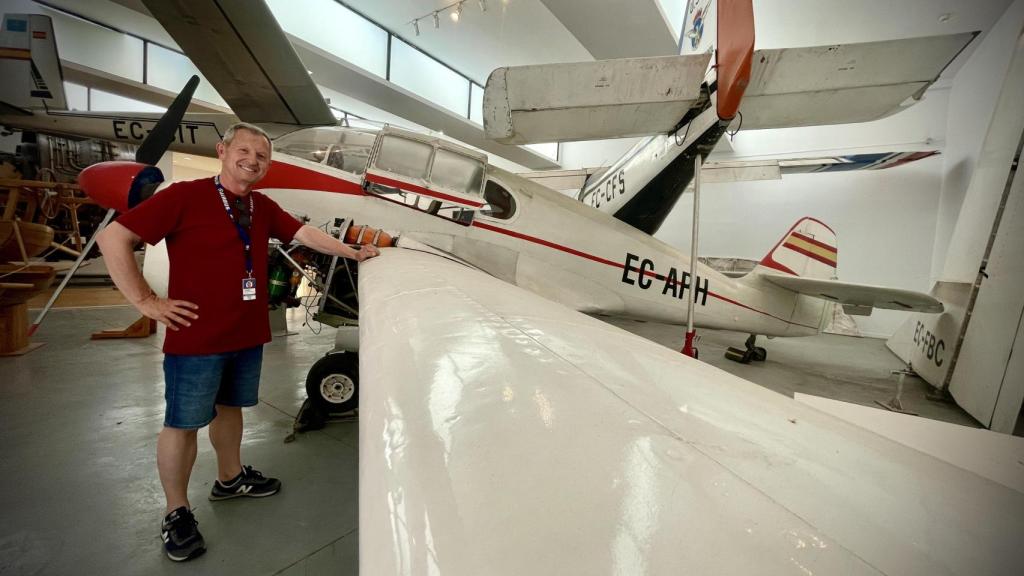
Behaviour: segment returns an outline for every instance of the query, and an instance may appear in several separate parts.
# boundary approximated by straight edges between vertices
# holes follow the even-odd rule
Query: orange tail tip
[[[393,247],[395,239],[390,235],[383,231],[366,225],[350,226],[345,234],[344,242],[348,244],[359,245],[365,245],[370,244],[379,247]]]
[[[835,233],[829,226],[814,218],[804,217],[795,224],[759,263],[760,267],[768,268],[774,271],[801,277],[830,279],[835,278],[838,258],[837,241]]]

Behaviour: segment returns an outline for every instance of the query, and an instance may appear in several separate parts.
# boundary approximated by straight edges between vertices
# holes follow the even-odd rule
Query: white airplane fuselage
[[[678,250],[598,210],[507,171],[488,164],[486,178],[495,181],[513,197],[515,209],[509,218],[494,218],[477,211],[471,223],[461,223],[380,197],[363,189],[362,176],[277,152],[267,179],[255,187],[294,214],[308,218],[317,227],[341,217],[423,243],[452,254],[494,276],[585,313],[683,325],[687,322],[687,298],[695,298],[695,325],[773,336],[802,336],[818,333],[826,303],[785,290],[755,277],[732,279],[698,262],[696,282],[689,282],[690,258]],[[288,173],[286,185],[282,178],[275,174]]]

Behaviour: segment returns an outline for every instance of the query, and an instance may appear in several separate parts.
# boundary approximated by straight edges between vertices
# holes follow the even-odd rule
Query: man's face
[[[222,142],[217,145],[218,158],[222,161],[222,173],[247,189],[264,177],[270,165],[271,151],[268,141],[262,136],[240,128],[235,133],[230,145],[226,145]]]

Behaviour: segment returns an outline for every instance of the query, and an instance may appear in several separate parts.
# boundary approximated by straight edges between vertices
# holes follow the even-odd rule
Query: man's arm
[[[318,228],[308,225],[303,225],[296,233],[294,238],[302,244],[319,252],[348,258],[359,261],[380,255],[377,247],[370,245],[362,245],[358,251],[353,249],[339,240],[329,235]]]
[[[103,254],[108,271],[115,284],[128,301],[144,315],[165,324],[169,329],[178,330],[178,326],[191,326],[189,319],[199,318],[193,311],[198,309],[197,305],[188,301],[159,298],[150,287],[139,270],[134,258],[133,247],[140,241],[140,237],[126,227],[114,221],[98,234],[97,242]]]

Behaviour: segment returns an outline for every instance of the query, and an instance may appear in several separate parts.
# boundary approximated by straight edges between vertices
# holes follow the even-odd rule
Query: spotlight
[[[487,11],[487,7],[486,0],[479,0],[479,5],[482,13]]]
[[[451,20],[455,22],[458,22],[461,16],[462,8],[462,4],[460,3],[456,6],[455,10],[450,13]]]
[[[412,24],[415,32],[415,35],[418,36],[420,35],[420,30],[418,22],[418,18],[417,20],[413,20]]]
[[[433,20],[435,29],[439,28],[439,16],[437,11],[433,12]]]

